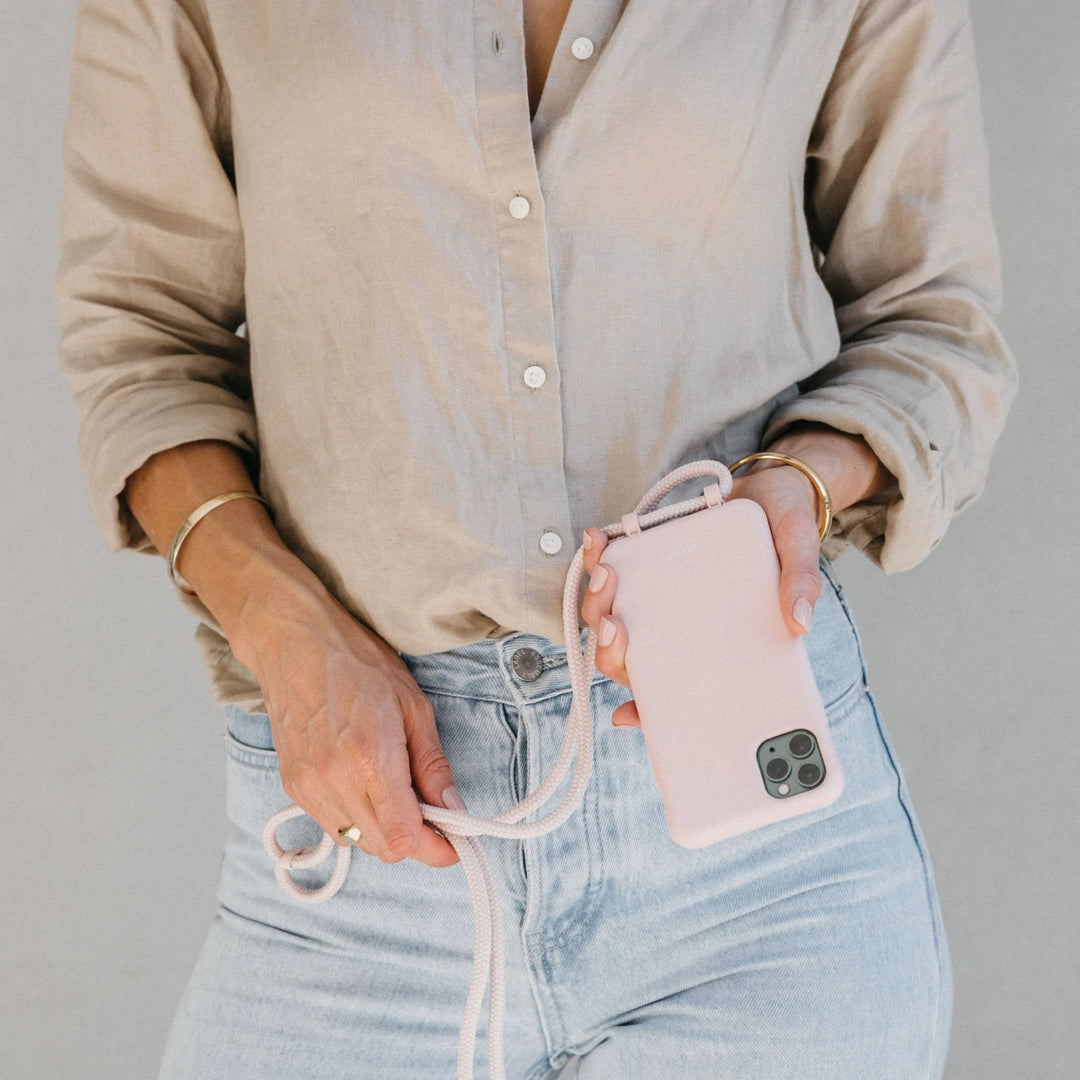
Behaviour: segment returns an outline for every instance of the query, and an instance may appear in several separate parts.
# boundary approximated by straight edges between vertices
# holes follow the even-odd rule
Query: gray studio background
[[[224,834],[222,720],[193,639],[195,622],[175,600],[162,559],[107,551],[90,514],[76,460],[74,408],[58,369],[51,279],[56,265],[59,158],[75,2],[10,0],[0,8],[0,260],[0,466],[0,820],[9,840],[0,854],[0,1078],[145,1080],[153,1076],[174,1008],[213,911],[213,893]],[[946,540],[916,569],[887,577],[852,549],[836,565],[864,639],[871,679],[930,847],[953,959],[956,1001],[948,1080],[1012,1080],[1073,1074],[1080,999],[1080,816],[1078,738],[1078,476],[1078,376],[1080,12],[1075,0],[973,0],[995,208],[1004,258],[1006,298],[1003,326],[1021,365],[1021,388],[981,499],[954,519]]]

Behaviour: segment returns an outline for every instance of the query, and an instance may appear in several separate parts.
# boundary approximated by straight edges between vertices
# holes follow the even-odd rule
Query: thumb
[[[785,621],[792,632],[801,635],[808,633],[811,625],[813,610],[820,596],[822,587],[818,558],[820,546],[818,526],[812,517],[797,510],[791,510],[784,514],[774,533],[775,544],[781,567],[779,587],[781,608]]]
[[[424,694],[422,704],[405,711],[405,727],[410,765],[414,784],[422,800],[428,804],[458,810],[467,809],[455,785],[453,774],[440,742],[435,721],[433,707],[429,699]]]

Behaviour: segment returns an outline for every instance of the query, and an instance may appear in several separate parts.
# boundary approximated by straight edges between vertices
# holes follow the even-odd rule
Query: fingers
[[[820,537],[816,511],[816,492],[802,472],[787,465],[756,466],[745,476],[735,480],[730,498],[752,498],[764,507],[780,565],[779,593],[782,616],[791,632],[800,636],[810,632],[813,611],[823,589],[819,567]],[[581,608],[582,618],[597,634],[596,667],[613,680],[630,687],[625,665],[627,636],[624,625],[610,613],[617,583],[613,569],[597,562],[609,539],[602,529],[589,528],[583,531],[587,541],[582,561],[591,578]],[[613,711],[612,722],[617,726],[641,726],[635,703],[631,699]]]
[[[420,802],[440,807],[449,805],[443,793],[453,787],[453,775],[437,737],[433,705],[417,684],[399,655],[386,641],[364,627],[335,600],[305,595],[288,618],[267,624],[254,639],[253,664],[267,703],[284,791],[336,841],[338,830],[354,823],[362,833],[358,848],[391,864],[409,855],[432,866],[447,866],[460,860],[452,844],[425,821]]]
[[[590,574],[581,609],[582,618],[597,636],[595,659],[597,669],[609,678],[625,686],[630,686],[625,666],[626,633],[623,624],[611,611],[617,585],[615,571],[610,566],[598,562],[600,554],[607,545],[608,538],[602,529],[587,528],[582,535],[592,542],[585,548],[583,562]]]
[[[468,809],[456,788],[452,771],[444,752],[438,735],[433,705],[425,693],[419,691],[404,702],[402,707],[412,781],[422,801],[431,805],[463,810]],[[420,841],[414,857],[432,866],[447,866],[459,861],[459,856],[450,841],[436,832],[431,825],[425,824],[421,830]]]
[[[282,781],[287,794],[337,842],[337,830],[354,823],[362,833],[358,848],[390,864],[410,856],[435,867],[449,866],[459,860],[453,845],[424,822],[411,771],[412,763],[401,718],[387,723],[354,723],[339,734],[336,740],[319,742],[310,765],[300,767],[296,772],[287,769],[285,755],[279,755],[282,762]],[[449,775],[449,765],[440,766],[433,753],[419,742],[418,758],[427,758],[426,784],[438,783],[440,770]],[[442,799],[423,795],[424,801],[443,806]]]
[[[583,563],[585,571],[591,576],[601,553],[607,545],[609,537],[602,529],[589,527],[583,531]]]
[[[287,769],[284,758],[280,758],[281,778],[284,790],[290,799],[304,810],[339,846],[345,846],[345,842],[338,839],[337,830],[354,824],[361,830],[361,840],[355,845],[368,854],[378,856],[386,846],[370,801],[363,792],[354,792],[348,800],[348,809],[342,800],[335,797],[328,787],[330,781],[313,771],[300,776]]]
[[[820,596],[822,587],[819,565],[820,534],[812,503],[806,501],[802,491],[789,489],[785,492],[780,490],[773,496],[757,496],[767,513],[781,569],[779,588],[781,611],[790,630],[800,636],[808,633],[812,624],[813,610]],[[791,473],[791,467],[784,466]]]
[[[387,712],[396,714],[396,719],[388,722],[386,732],[376,754],[356,758],[360,770],[353,788],[362,788],[370,801],[381,843],[374,851],[384,862],[393,863],[407,856],[435,867],[445,867],[459,861],[459,856],[451,843],[424,821],[420,801],[436,806],[447,805],[442,793],[454,785],[454,778],[438,737],[431,700],[417,688],[414,693],[402,695]]]
[[[452,846],[425,824],[413,783],[409,750],[402,731],[402,740],[388,743],[379,762],[368,761],[363,776],[363,784],[372,805],[385,842],[385,848],[381,855],[384,861],[394,862],[408,855],[426,862],[438,853],[439,865],[447,865],[445,847],[453,851]],[[441,800],[430,800],[440,806]]]

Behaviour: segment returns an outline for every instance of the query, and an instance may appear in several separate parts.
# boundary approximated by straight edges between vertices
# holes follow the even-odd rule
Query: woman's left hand
[[[799,469],[776,461],[757,459],[735,478],[729,500],[748,497],[759,503],[766,512],[781,568],[779,591],[782,614],[793,634],[808,633],[814,608],[822,588],[818,563],[820,507],[816,489]],[[806,422],[793,427],[767,448],[792,455],[809,464],[822,478],[831,498],[834,513],[883,490],[894,479],[861,436],[850,435],[822,424]],[[582,618],[598,636],[595,657],[597,669],[615,681],[630,687],[625,667],[626,629],[611,610],[617,584],[614,569],[604,564],[601,575],[596,574],[598,558],[609,540],[601,528],[585,529],[584,567],[590,579],[581,608]],[[641,723],[633,699],[613,710],[612,721],[616,726],[636,726]],[[604,629],[614,627],[614,636],[604,645]],[[599,578],[603,578],[598,592],[590,591]]]

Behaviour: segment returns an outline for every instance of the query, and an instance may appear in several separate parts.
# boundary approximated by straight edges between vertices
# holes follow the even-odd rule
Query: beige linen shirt
[[[730,461],[764,447],[800,418],[861,434],[898,481],[883,495],[840,511],[823,551],[832,558],[852,544],[888,573],[914,567],[940,540],[952,516],[981,494],[994,445],[1018,385],[1014,360],[999,331],[1000,271],[967,0],[807,0],[797,3],[573,0],[535,118],[530,121],[520,0],[302,4],[251,0],[83,0],[78,10],[63,156],[61,256],[55,279],[62,361],[80,418],[78,451],[94,514],[109,548],[157,554],[120,497],[127,476],[155,452],[194,439],[223,439],[243,453],[284,539],[353,614],[403,652],[427,653],[522,629],[561,639],[563,582],[585,527],[617,521],[663,473],[697,457]],[[216,700],[262,710],[261,691],[202,602],[177,594],[200,619],[196,632]],[[694,481],[668,498],[701,494]]]

